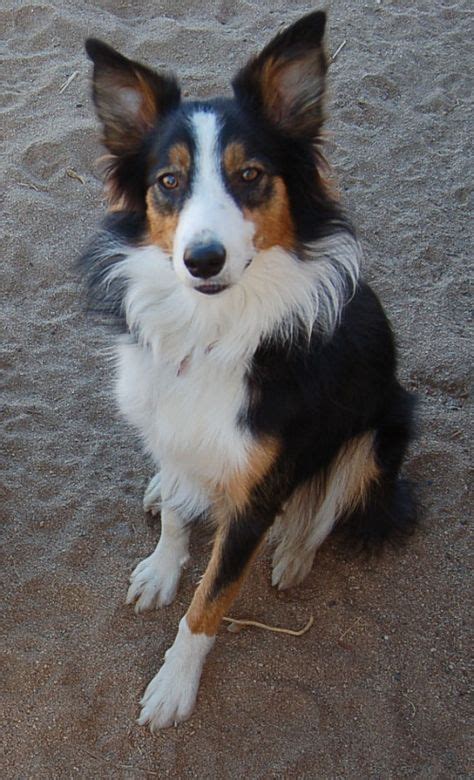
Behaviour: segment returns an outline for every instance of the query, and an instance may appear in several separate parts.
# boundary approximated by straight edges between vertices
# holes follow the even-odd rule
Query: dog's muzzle
[[[211,280],[219,274],[225,265],[226,255],[225,247],[219,241],[209,241],[190,244],[186,249],[184,253],[184,263],[191,275],[197,279],[207,280],[205,284],[195,285],[194,289],[206,294],[214,294],[220,292],[228,286]]]

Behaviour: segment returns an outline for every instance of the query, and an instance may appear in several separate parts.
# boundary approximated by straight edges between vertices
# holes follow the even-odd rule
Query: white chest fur
[[[302,329],[310,334],[318,318],[322,329],[331,330],[339,316],[346,288],[346,275],[355,282],[357,275],[358,246],[351,237],[341,234],[318,242],[311,248],[312,262],[303,261],[277,247],[257,254],[238,282],[220,295],[206,296],[189,289],[179,281],[168,257],[156,247],[129,248],[111,246],[108,251],[124,255],[124,259],[112,266],[105,280],[105,285],[117,279],[126,286],[124,305],[128,327],[137,336],[137,343],[126,341],[119,346],[117,394],[121,411],[141,433],[147,449],[153,457],[198,488],[218,483],[222,484],[238,470],[244,470],[252,445],[252,436],[238,425],[239,412],[245,412],[246,396],[245,373],[260,342],[271,335],[288,342]]]
[[[155,357],[150,349],[131,343],[123,343],[119,349],[119,366],[117,393],[121,411],[140,432],[148,450],[157,461],[166,462],[175,470],[193,480],[206,485],[221,483],[237,469],[244,467],[251,441],[250,435],[238,426],[238,416],[246,404],[245,369],[243,362],[223,365],[213,354],[213,350],[198,348],[178,362]]]

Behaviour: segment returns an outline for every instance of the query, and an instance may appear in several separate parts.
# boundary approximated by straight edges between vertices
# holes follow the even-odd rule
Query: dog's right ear
[[[112,154],[119,156],[130,154],[136,150],[147,133],[165,113],[177,107],[180,101],[180,89],[175,79],[170,76],[163,76],[144,66],[125,57],[106,44],[96,39],[91,38],[86,41],[85,46],[88,55],[94,64],[93,83],[93,97],[98,115],[103,125],[104,133],[103,142]]]
[[[266,119],[290,137],[303,138],[317,142],[323,121],[323,102],[327,61],[323,43],[326,20],[326,12],[318,11],[309,14],[278,34],[263,50],[258,56],[250,60],[237,74],[232,83],[237,98],[252,111],[262,113]]]

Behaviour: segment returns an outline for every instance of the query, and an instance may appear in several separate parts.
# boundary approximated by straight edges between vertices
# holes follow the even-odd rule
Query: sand
[[[1,111],[6,138],[3,173],[5,232],[2,251],[2,423],[3,642],[2,695],[3,778],[384,778],[467,778],[469,568],[467,562],[469,502],[468,315],[469,300],[468,147],[470,138],[468,65],[469,0],[336,0],[330,2],[329,51],[347,41],[330,70],[330,155],[366,252],[366,274],[382,298],[398,335],[402,379],[419,396],[420,434],[407,459],[406,473],[416,481],[424,509],[424,526],[405,550],[370,562],[352,558],[336,538],[325,544],[305,585],[282,595],[271,589],[268,553],[261,556],[232,614],[297,627],[313,614],[314,626],[305,636],[293,639],[251,629],[234,635],[223,629],[203,676],[196,713],[187,723],[153,737],[136,723],[139,695],[160,664],[207,560],[209,539],[194,536],[192,560],[174,606],[140,618],[123,605],[129,571],[153,548],[159,528],[142,513],[141,497],[153,466],[142,456],[140,444],[116,413],[110,390],[112,370],[105,354],[110,334],[92,326],[82,311],[72,265],[104,210],[97,167],[98,131],[89,96],[89,66],[81,46],[87,34],[104,38],[130,56],[177,71],[189,95],[204,96],[227,90],[230,74],[279,29],[313,7],[308,2],[230,0],[39,2],[10,1],[1,10],[5,88]]]

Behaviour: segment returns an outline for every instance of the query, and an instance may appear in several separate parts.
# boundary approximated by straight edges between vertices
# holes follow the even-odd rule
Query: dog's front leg
[[[193,711],[204,661],[213,644],[221,619],[236,596],[251,562],[275,516],[275,503],[273,499],[264,505],[251,502],[245,510],[232,513],[219,524],[209,565],[186,614],[181,620],[175,641],[165,655],[165,663],[147,687],[142,702],[142,709],[139,721],[141,725],[149,723],[152,732],[187,719]]]
[[[162,531],[159,541],[153,553],[139,563],[132,573],[126,601],[127,604],[135,603],[135,609],[137,613],[159,606],[166,606],[172,602],[176,594],[182,570],[189,558],[188,550],[190,531],[190,524],[184,521],[174,509],[163,507],[161,518]]]
[[[177,471],[164,461],[160,474],[155,476],[152,481],[156,489],[162,493],[161,519],[161,533],[159,541],[153,553],[139,563],[132,573],[126,603],[135,605],[135,611],[139,613],[146,610],[168,605],[174,600],[183,568],[189,559],[189,538],[192,524],[209,506],[209,496],[191,480],[183,475],[177,476]]]

